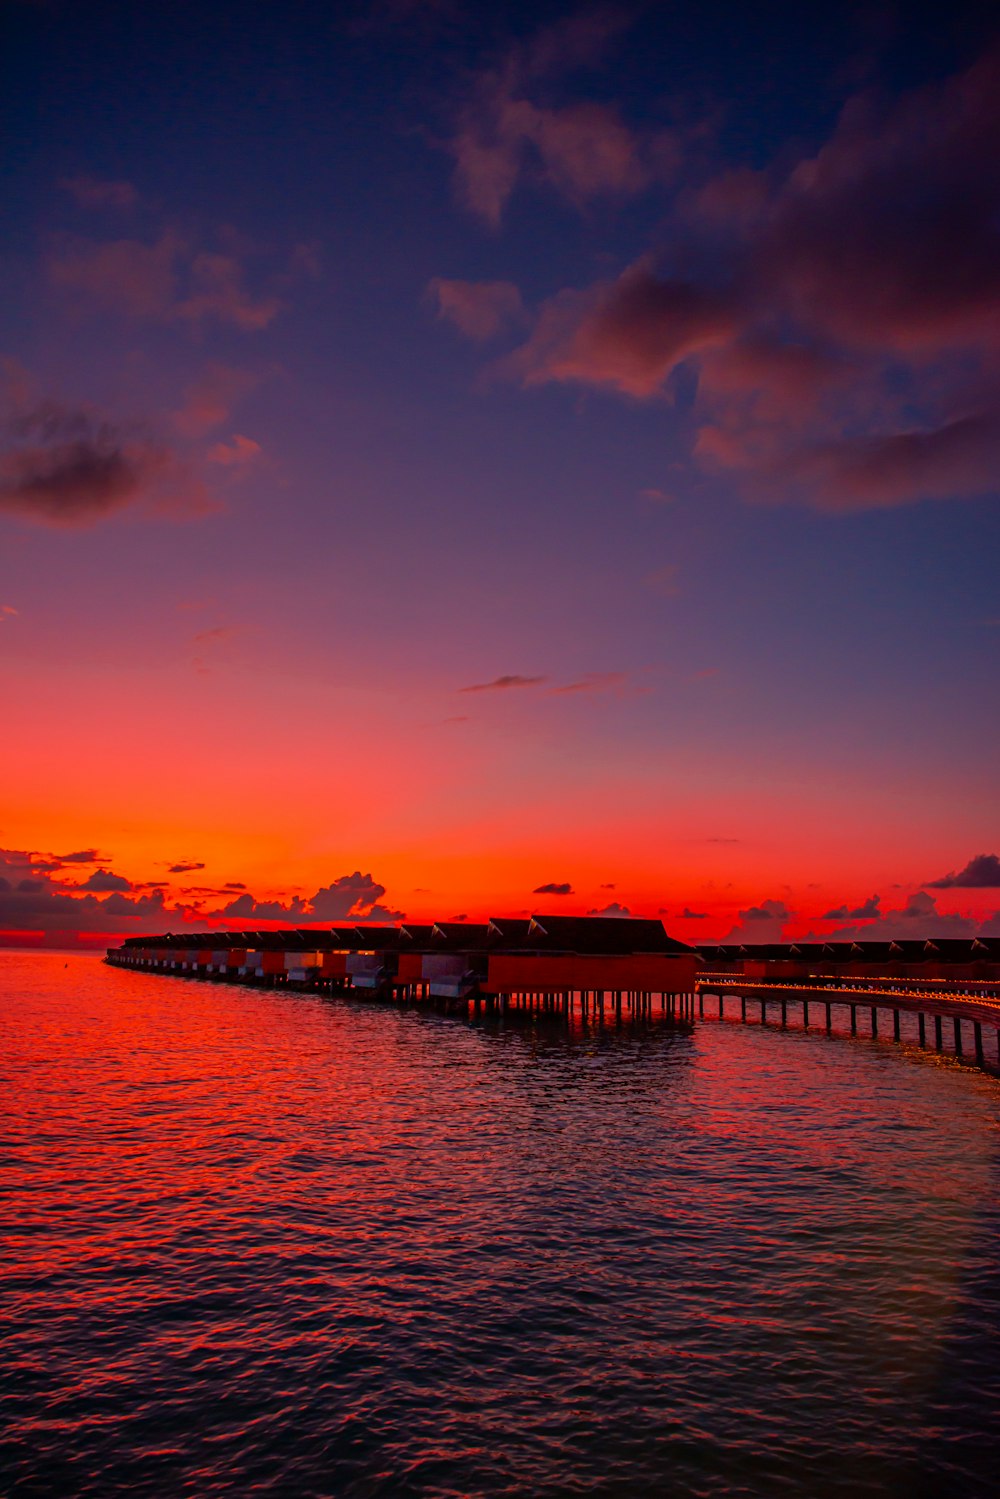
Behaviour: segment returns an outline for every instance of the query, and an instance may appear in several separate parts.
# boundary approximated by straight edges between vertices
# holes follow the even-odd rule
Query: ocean
[[[109,1495],[463,1496],[772,1496],[952,1499],[998,1493],[1000,1464],[1000,1081],[948,1057],[893,1043],[713,1020],[678,1025],[663,1017],[448,1016],[423,1008],[173,979],[109,968],[92,955],[0,953],[0,1328],[3,1338],[0,1491],[6,1496]]]

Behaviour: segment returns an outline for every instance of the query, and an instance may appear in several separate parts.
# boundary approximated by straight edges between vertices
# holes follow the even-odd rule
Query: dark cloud
[[[844,926],[830,932],[826,940],[887,940],[943,937],[971,937],[990,934],[990,918],[981,923],[972,918],[938,912],[935,899],[923,889],[910,895],[901,909],[881,911],[877,919]]]
[[[308,914],[306,904],[298,897],[293,898],[288,904],[283,904],[279,901],[257,901],[253,895],[247,892],[231,901],[221,909],[205,913],[207,918],[238,919],[245,921],[262,921],[291,922],[307,919]]]
[[[180,861],[169,866],[168,873],[173,874],[179,874],[198,871],[206,867],[205,863],[194,861]]]
[[[599,885],[599,889],[604,890],[612,890],[616,889],[615,883],[612,882],[608,883],[604,883]]]
[[[102,855],[95,847],[87,849],[63,854],[57,854],[53,856],[61,864],[88,863],[98,863],[107,861],[108,855]]]
[[[385,888],[370,875],[356,871],[352,874],[341,876],[306,899],[296,896],[284,903],[280,900],[258,901],[247,891],[220,909],[203,913],[207,918],[286,922],[292,924],[302,921],[333,924],[346,921],[358,921],[366,923],[391,923],[404,919],[405,913],[380,904]]]
[[[159,932],[192,921],[280,922],[285,924],[354,922],[391,923],[404,919],[404,913],[382,903],[385,887],[361,871],[339,877],[307,898],[295,896],[259,901],[237,881],[223,888],[186,887],[179,902],[167,905],[169,891],[165,882],[132,883],[108,869],[99,867],[82,884],[65,886],[26,851],[0,850],[0,929],[95,932]],[[236,887],[243,892],[218,909],[205,909],[204,896],[229,896]],[[83,857],[96,851],[80,851],[76,862],[91,862]],[[192,861],[175,868],[204,868]]]
[[[377,904],[386,892],[385,887],[373,879],[371,875],[356,870],[353,874],[342,876],[316,892],[311,899],[310,903],[315,919],[334,922],[353,916],[375,921],[401,919],[401,913],[388,912]],[[378,911],[377,915],[371,916],[372,911]]]
[[[384,923],[391,924],[405,920],[406,913],[401,910],[396,910],[376,903],[371,908],[355,913],[358,919],[365,923]]]
[[[514,674],[508,674],[496,678],[489,682],[469,685],[458,689],[463,693],[475,693],[536,686],[543,684],[548,679],[544,676],[526,676]]]
[[[138,500],[164,471],[166,460],[163,450],[147,442],[127,440],[118,428],[104,422],[94,423],[87,435],[70,441],[43,444],[23,443],[0,452],[0,508],[28,519],[56,525],[86,525]]]
[[[87,880],[76,888],[97,893],[122,892],[130,892],[133,888],[132,883],[127,879],[108,870],[100,868],[91,874]]]
[[[782,901],[766,900],[760,905],[739,911],[739,918],[744,921],[756,921],[789,920],[793,914]]]
[[[140,501],[158,513],[177,516],[203,514],[212,507],[204,486],[170,447],[155,439],[138,424],[117,423],[87,404],[67,403],[42,394],[24,371],[9,361],[0,369],[0,510],[40,524],[69,527],[90,525]]]
[[[872,895],[861,905],[849,910],[846,905],[830,910],[818,919],[825,920],[874,919],[880,915],[879,895]]]
[[[613,918],[614,917],[629,917],[633,914],[628,907],[615,903],[611,903],[605,907],[600,909],[595,908],[588,911],[587,915]]]
[[[550,882],[550,883],[543,884],[533,890],[532,894],[550,894],[562,896],[574,894],[571,884],[567,882],[561,883]]]
[[[543,305],[529,339],[505,367],[527,385],[556,381],[602,386],[642,400],[666,391],[681,364],[697,379],[695,460],[708,471],[734,476],[752,498],[800,500],[839,513],[996,490],[1000,453],[1000,189],[1000,48],[994,48],[960,76],[915,90],[888,107],[869,97],[850,100],[826,144],[817,153],[764,170],[736,169],[715,175],[676,207],[664,248],[641,256],[616,279],[582,290],[563,290]]]
[[[682,919],[697,920],[707,919],[708,913],[694,911],[686,906],[681,913]]]
[[[242,882],[226,882],[224,888],[227,890],[239,890],[241,891],[246,890],[246,885]]]
[[[973,857],[965,867],[956,873],[951,873],[937,880],[930,882],[929,888],[936,889],[962,888],[971,889],[1000,888],[1000,857],[994,854],[980,854]]]
[[[737,912],[739,920],[723,940],[729,942],[767,943],[779,941],[783,938],[785,924],[795,915],[782,900],[766,899],[759,904]]]
[[[162,930],[165,918],[164,895],[158,890],[142,895],[130,896],[103,884],[93,890],[82,887],[62,888],[47,872],[38,877],[30,854],[24,851],[0,850],[0,930],[40,930],[46,932],[114,932],[124,925],[127,930]]]

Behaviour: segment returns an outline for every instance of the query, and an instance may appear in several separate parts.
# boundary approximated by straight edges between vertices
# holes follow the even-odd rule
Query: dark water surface
[[[419,1011],[169,979],[109,969],[91,957],[0,955],[0,1184],[3,1194],[0,1324],[4,1341],[0,1490],[6,1495],[600,1495],[991,1496],[1000,1491],[1000,1256],[998,1194],[1000,1083],[953,1061],[886,1044],[707,1022],[686,1029],[665,1023],[468,1022]]]

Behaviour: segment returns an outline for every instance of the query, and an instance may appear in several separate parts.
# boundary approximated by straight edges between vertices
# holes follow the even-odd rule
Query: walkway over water
[[[781,1025],[787,1025],[789,1006],[797,1006],[805,1029],[821,1008],[827,1033],[834,1031],[835,1007],[849,1020],[850,1035],[859,1034],[859,1013],[866,1013],[870,1036],[879,1036],[879,1010],[890,1012],[893,1041],[903,1040],[901,1016],[915,1016],[918,1045],[927,1046],[928,1021],[932,1022],[935,1051],[949,1050],[961,1058],[970,1050],[978,1065],[1000,1069],[1000,985],[981,984],[974,993],[946,981],[922,985],[906,981],[816,980],[811,983],[749,979],[733,974],[701,973],[697,982],[699,1016],[706,1017],[706,996],[718,996],[718,1018],[724,1018],[726,997],[740,999],[740,1020],[749,1020],[748,1000],[759,1006],[760,1023],[768,1023],[768,1005],[779,1007]],[[993,1031],[990,1054],[985,1051],[984,1027]],[[951,1045],[946,1047],[944,1021],[950,1021]],[[971,1049],[966,1034],[971,1025]]]
[[[344,927],[322,931],[207,933],[133,939],[107,953],[109,963],[178,976],[363,996],[398,1002],[426,1002],[467,1012],[469,1006],[585,1015],[661,1013],[683,1023],[710,1017],[705,996],[716,996],[719,1018],[726,1018],[725,1000],[739,999],[739,1020],[779,1018],[787,1026],[790,1009],[807,1029],[821,1006],[826,1032],[833,1034],[836,1019],[852,1035],[859,1035],[859,1012],[870,1036],[880,1035],[879,1012],[887,1012],[892,1038],[926,1046],[931,1029],[934,1049],[972,1058],[981,1066],[1000,1067],[1000,941],[813,944],[697,950],[668,936],[661,922],[633,919],[578,918],[540,914],[529,918],[496,918],[484,924],[450,923]],[[709,955],[726,964],[716,969],[705,963]]]

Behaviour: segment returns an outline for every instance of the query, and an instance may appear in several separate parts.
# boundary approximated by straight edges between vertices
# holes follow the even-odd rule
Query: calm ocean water
[[[0,1063],[2,1416],[0,1493],[15,1495],[592,1496],[994,1496],[1000,1488],[1000,1083],[950,1060],[880,1043],[707,1022],[688,1029],[662,1022],[463,1021],[420,1011],[144,976],[108,968],[89,956],[0,954]]]

